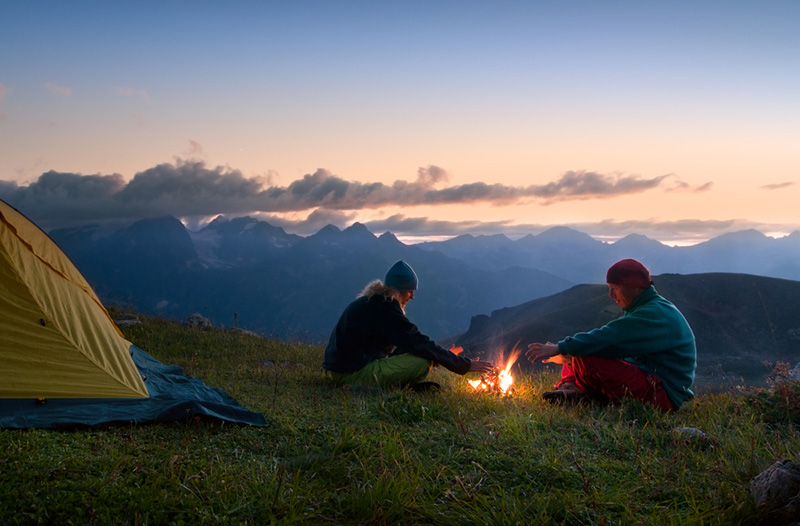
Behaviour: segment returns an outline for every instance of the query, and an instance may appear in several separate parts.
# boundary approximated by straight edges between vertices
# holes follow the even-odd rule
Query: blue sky
[[[10,2],[4,2],[0,33],[0,195],[47,229],[87,221],[116,220],[170,213],[194,225],[217,215],[253,215],[305,236],[330,223],[343,227],[360,220],[377,234],[389,229],[403,239],[502,232],[514,237],[565,224],[609,241],[634,232],[670,243],[694,242],[729,231],[754,228],[779,237],[800,228],[796,207],[800,169],[800,47],[798,2],[301,2]]]

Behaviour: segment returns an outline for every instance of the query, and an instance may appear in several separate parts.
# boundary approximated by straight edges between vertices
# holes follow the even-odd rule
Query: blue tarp
[[[263,414],[248,410],[221,389],[210,387],[198,379],[184,375],[180,367],[163,364],[138,347],[131,345],[130,350],[134,362],[145,381],[151,397],[142,399],[49,399],[42,401],[31,399],[0,399],[0,428],[7,429],[69,429],[118,425],[145,424],[186,420],[196,416],[240,424],[262,427],[268,425]]]

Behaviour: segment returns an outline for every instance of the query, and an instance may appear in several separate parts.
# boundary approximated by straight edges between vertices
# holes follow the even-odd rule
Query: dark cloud
[[[123,205],[142,209],[149,206],[156,209],[156,214],[189,215],[206,215],[210,213],[223,213],[248,211],[254,203],[254,197],[262,193],[262,182],[256,178],[246,178],[238,170],[227,170],[219,167],[212,170],[206,168],[204,163],[197,161],[181,161],[174,165],[163,164],[139,173],[122,189],[114,197]]]
[[[358,209],[394,205],[403,206],[477,203],[502,204],[533,198],[549,202],[577,199],[604,198],[643,192],[657,187],[673,175],[665,175],[650,179],[629,175],[625,176],[619,175],[608,176],[591,172],[568,172],[555,182],[544,185],[521,188],[499,184],[473,183],[436,189],[437,184],[447,180],[446,172],[434,165],[418,171],[418,178],[415,182],[396,181],[390,186],[379,183],[364,183],[347,181],[322,169],[290,184],[286,190],[274,188],[267,192],[273,200],[272,205],[284,209],[295,209],[316,207],[320,206],[333,209]]]
[[[776,190],[794,186],[796,183],[793,181],[787,182],[778,183],[763,185],[759,188],[767,190]]]
[[[114,212],[113,196],[125,187],[125,182],[121,175],[87,175],[67,174],[50,171],[43,174],[33,183],[28,186],[19,186],[13,182],[0,182],[0,198],[19,209],[43,228],[60,225],[60,220],[71,225],[115,219],[119,219],[118,214]]]
[[[549,183],[545,185],[529,187],[530,195],[543,198],[551,202],[572,199],[603,198],[635,193],[640,193],[657,187],[672,175],[663,175],[648,179],[633,175],[606,175],[584,171],[571,171],[565,173],[558,181]]]
[[[377,233],[390,232],[400,235],[429,236],[458,235],[466,234],[481,235],[489,235],[497,233],[506,233],[512,235],[518,229],[517,225],[511,225],[510,221],[483,222],[478,220],[454,222],[456,221],[434,220],[421,217],[408,217],[401,214],[397,214],[383,219],[364,222],[370,231]],[[525,225],[526,233],[530,232],[531,225]],[[534,226],[534,231],[544,227],[540,226]]]
[[[680,182],[671,174],[647,179],[636,175],[607,175],[584,171],[568,171],[555,182],[525,187],[480,183],[446,186],[450,175],[437,165],[420,168],[413,182],[398,180],[391,184],[348,181],[322,168],[284,187],[271,185],[271,177],[245,177],[240,171],[222,167],[210,168],[200,161],[179,159],[172,163],[161,164],[137,174],[128,183],[119,175],[84,175],[49,171],[27,187],[0,181],[0,197],[22,210],[45,229],[89,222],[120,221],[167,215],[192,219],[224,215],[306,213],[315,222],[328,215],[333,218],[351,218],[353,211],[394,206],[410,207],[424,205],[469,204],[504,204],[533,201],[543,204],[576,199],[600,199],[642,192],[660,187],[671,188]]]

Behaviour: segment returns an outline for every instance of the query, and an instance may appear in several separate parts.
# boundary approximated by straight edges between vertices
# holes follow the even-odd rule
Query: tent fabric
[[[197,378],[185,376],[179,367],[162,363],[134,345],[130,345],[130,352],[134,363],[144,378],[151,397],[142,399],[49,399],[42,401],[27,399],[0,399],[0,429],[74,429],[120,425],[137,425],[186,420],[196,416],[252,426],[263,427],[268,425],[263,415],[246,409],[221,389],[210,387]]]
[[[63,252],[47,235],[15,209],[0,200],[0,364],[0,398],[23,398],[148,397],[147,390],[127,351],[131,343],[126,341],[85,279]]]
[[[198,416],[257,426],[266,426],[265,416],[245,409],[222,390],[208,386],[198,379],[185,376],[179,367],[165,365],[126,340],[86,280],[59,247],[41,230],[17,210],[0,199],[0,429],[46,428],[55,429],[123,424],[141,424],[180,420]]]

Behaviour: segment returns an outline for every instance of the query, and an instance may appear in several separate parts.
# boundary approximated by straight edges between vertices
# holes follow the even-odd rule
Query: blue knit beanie
[[[386,286],[399,291],[403,291],[416,290],[418,285],[418,280],[416,275],[412,268],[402,260],[399,260],[388,270],[384,280]]]

